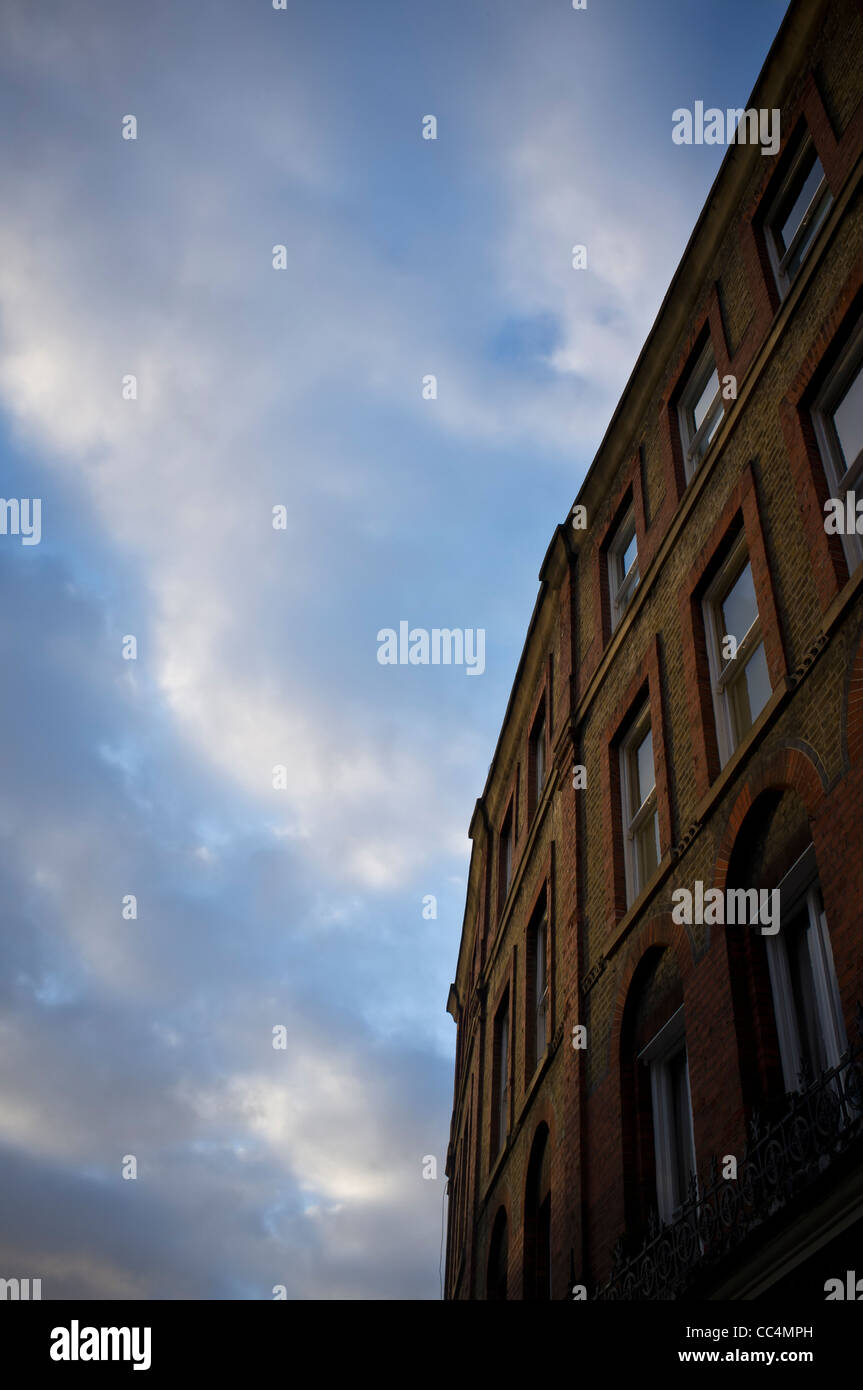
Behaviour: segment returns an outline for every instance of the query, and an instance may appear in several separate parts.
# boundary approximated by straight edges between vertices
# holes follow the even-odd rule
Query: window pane
[[[736,680],[727,687],[727,697],[729,702],[733,735],[733,741],[734,747],[739,743],[748,731],[752,724],[752,719],[748,699],[748,690],[745,678],[745,673],[741,673]]]
[[[510,818],[502,833],[501,854],[504,884],[504,891],[508,890],[511,879],[512,867],[512,825]]]
[[[508,1257],[508,1232],[506,1218],[496,1223],[489,1263],[488,1290],[488,1301],[501,1301],[507,1299]]]
[[[500,1019],[499,1050],[498,1095],[499,1108],[498,1113],[498,1144],[501,1148],[506,1139],[508,1103],[508,1017],[505,1012]]]
[[[724,409],[721,405],[716,411],[714,418],[706,434],[703,446],[703,450],[705,450],[717,432],[721,424],[724,417]]]
[[[769,699],[772,692],[763,643],[759,643],[757,648],[746,664],[745,672],[751,721],[755,719]]]
[[[669,1060],[669,1077],[671,1086],[672,1110],[671,1122],[673,1127],[672,1142],[672,1151],[674,1166],[673,1181],[675,1204],[680,1205],[686,1200],[692,1168],[692,1142],[687,1058],[685,1049]]]
[[[546,937],[547,923],[545,917],[540,923],[536,931],[535,944],[535,980],[534,984],[535,998],[535,1054],[534,1061],[537,1065],[545,1051],[547,1034],[546,1021],[548,1002],[547,985]]]
[[[536,798],[538,801],[544,782],[545,731],[544,719],[536,729],[534,737],[535,783]]]
[[[622,577],[626,576],[635,561],[637,557],[637,542],[634,530],[632,536],[622,553],[621,558],[621,565]]]
[[[787,263],[785,268],[788,279],[793,279],[804,259],[826,215],[829,205],[829,195],[824,200],[821,207],[809,224],[796,249],[794,254]]]
[[[536,1300],[549,1300],[551,1295],[551,1195],[549,1192],[544,1199],[537,1214],[536,1223]]]
[[[834,410],[832,416],[837,438],[841,448],[845,470],[851,467],[863,447],[863,370],[858,366],[857,373]]]
[[[778,240],[782,254],[790,244],[815,193],[819,186],[823,177],[823,169],[813,150],[804,168],[802,185],[796,184],[796,197],[792,189],[793,201],[788,209],[780,211],[780,226],[778,232]]]
[[[655,784],[655,778],[652,742],[652,730],[648,729],[646,735],[636,749],[632,760],[634,771],[634,803],[632,810],[633,815],[644,802]]]
[[[808,939],[810,928],[808,910],[805,905],[791,923],[782,927],[786,945],[798,1035],[801,1052],[800,1062],[805,1064],[810,1081],[818,1077],[827,1065],[826,1051],[818,1012]]]
[[[728,697],[730,703],[735,744],[741,741],[766,703],[771,693],[771,689],[763,643],[759,643],[746,665],[727,689]]]
[[[635,838],[638,881],[636,885],[636,891],[640,891],[653,875],[658,867],[659,859],[658,817],[655,812],[639,829]]]
[[[693,409],[694,432],[697,432],[703,422],[714,399],[719,390],[718,371],[714,368],[703,389]],[[714,433],[716,427],[714,424]]]
[[[725,635],[733,635],[739,646],[751,626],[758,616],[758,611],[750,563],[748,562],[722,601],[721,606],[722,631],[720,638]]]

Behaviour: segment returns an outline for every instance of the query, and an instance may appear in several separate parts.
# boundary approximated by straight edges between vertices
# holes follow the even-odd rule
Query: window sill
[[[627,935],[635,922],[643,912],[646,906],[667,877],[675,861],[673,850],[668,850],[660,862],[653,876],[630,905],[622,918],[613,918],[608,922],[604,954],[608,957]]]
[[[546,1043],[546,1048],[537,1063],[526,1086],[523,1101],[519,1111],[518,1122],[520,1124],[523,1116],[529,1106],[532,1099],[546,1070],[546,1066],[551,1054],[551,1047]]]
[[[832,600],[824,615],[823,630],[828,635],[844,616],[846,611],[860,596],[863,589],[863,560],[861,560],[850,573],[847,579]]]

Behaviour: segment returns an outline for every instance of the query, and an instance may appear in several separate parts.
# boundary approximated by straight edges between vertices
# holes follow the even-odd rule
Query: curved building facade
[[[447,1006],[459,1030],[450,1143],[446,1297],[454,1299],[823,1297],[824,1282],[853,1268],[863,1244],[863,1056],[857,1006],[863,991],[863,534],[863,354],[863,10],[857,0],[800,0],[790,6],[746,109],[781,113],[777,153],[732,143],[651,332],[570,514],[556,529],[542,566],[539,592],[489,776],[470,823],[472,850],[461,948]]]

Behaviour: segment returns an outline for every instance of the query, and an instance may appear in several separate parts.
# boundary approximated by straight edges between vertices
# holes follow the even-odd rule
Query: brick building
[[[556,530],[541,568],[539,593],[485,789],[471,819],[472,854],[458,967],[447,1005],[459,1030],[448,1172],[447,1298],[568,1298],[577,1284],[591,1297],[748,1299],[795,1293],[824,1299],[824,1282],[863,1260],[863,1061],[856,1002],[863,997],[863,602],[863,548],[859,535],[834,533],[831,507],[852,518],[863,471],[863,10],[859,0],[795,0],[774,42],[747,107],[781,111],[781,145],[774,156],[752,143],[731,143],[664,302],[570,515]]]

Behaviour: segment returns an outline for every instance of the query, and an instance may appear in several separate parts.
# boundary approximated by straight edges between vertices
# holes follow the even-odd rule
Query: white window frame
[[[544,912],[535,930],[534,947],[534,977],[532,990],[534,1006],[534,1071],[538,1067],[544,1056],[548,1046],[549,1034],[549,1004],[548,913]],[[543,1019],[543,1044],[540,1049],[540,1019]],[[540,977],[540,943],[542,948],[543,973]],[[540,982],[544,986],[539,994]]]
[[[749,731],[736,738],[728,687],[744,678],[745,667],[763,640],[763,634],[760,610],[747,633],[737,638],[737,654],[734,658],[722,659],[722,640],[727,634],[720,632],[720,610],[723,599],[751,560],[745,534],[741,534],[703,598],[703,612],[720,763],[723,768]]]
[[[861,319],[845,346],[813,404],[812,417],[817,440],[831,496],[840,500],[845,508],[846,493],[855,490],[863,477],[863,449],[843,472],[842,453],[832,418],[836,406],[846,391],[851,381],[863,371],[863,319]],[[842,534],[841,538],[849,572],[853,572],[863,559],[863,537],[855,533],[850,535]]]
[[[717,418],[724,415],[724,403],[712,343],[708,340],[697,360],[690,369],[678,403],[678,416],[684,453],[685,470],[687,482],[691,480],[713,442],[710,436]],[[695,429],[693,411],[714,371],[717,371],[717,390],[699,427]]]
[[[617,528],[614,538],[608,548],[607,554],[612,631],[616,628],[639,583],[639,569],[636,526],[635,522],[634,503],[631,503]],[[620,571],[626,550],[634,538],[636,542],[636,553],[628,571],[622,575]]]
[[[503,822],[500,837],[500,867],[501,899],[500,906],[502,910],[507,899],[512,882],[514,855],[514,804],[511,802]]]
[[[657,1192],[657,1205],[660,1218],[666,1225],[673,1221],[688,1198],[689,1192],[675,1193],[674,1183],[675,1161],[675,1118],[670,1064],[682,1050],[686,1051],[686,1087],[688,1107],[691,1173],[697,1174],[688,1054],[686,1043],[684,1010],[682,1004],[638,1055],[637,1060],[648,1065],[650,1072]]]
[[[497,1108],[497,1153],[501,1152],[505,1146],[508,1135],[510,1080],[509,1033],[509,1000],[507,996],[506,1007],[502,1008],[497,1015],[498,1033],[497,1043],[498,1047]]]
[[[545,700],[543,700],[535,722],[531,736],[533,763],[532,769],[534,798],[534,809],[539,802],[545,785],[546,777],[546,711]]]
[[[627,906],[631,905],[646,885],[639,881],[638,858],[635,838],[648,820],[656,820],[655,835],[658,843],[658,815],[656,777],[656,750],[653,746],[654,778],[653,787],[636,811],[631,811],[633,780],[631,761],[648,731],[652,732],[650,707],[648,699],[620,744],[620,777],[627,900]],[[657,847],[657,867],[661,859],[661,845]]]
[[[772,202],[764,221],[765,237],[774,277],[782,300],[787,296],[796,277],[810,253],[820,226],[824,220],[832,202],[832,197],[820,157],[811,136],[807,133]],[[788,202],[791,189],[801,177],[801,171],[811,153],[821,165],[822,177],[785,252],[781,251],[778,242],[779,209]],[[811,240],[794,275],[789,275],[787,267],[797,253],[804,236],[808,235],[814,221],[816,225]]]
[[[820,892],[814,848],[811,844],[795,863],[780,883],[781,925],[797,913],[805,899],[809,920],[807,943],[813,982],[815,1011],[821,1034],[828,1070],[836,1067],[847,1049],[848,1043],[826,916],[820,901]],[[785,1088],[788,1093],[800,1090],[800,1073],[803,1055],[786,942],[781,931],[766,937],[769,970]]]

